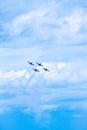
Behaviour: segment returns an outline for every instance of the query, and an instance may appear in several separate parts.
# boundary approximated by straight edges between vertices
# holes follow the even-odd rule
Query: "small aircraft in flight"
[[[32,69],[36,72],[39,72],[39,70],[34,68]]]
[[[44,66],[42,64],[37,62],[38,66]]]
[[[46,71],[51,71],[46,68],[42,68]]]
[[[34,66],[34,64],[32,62],[28,61],[29,64]]]

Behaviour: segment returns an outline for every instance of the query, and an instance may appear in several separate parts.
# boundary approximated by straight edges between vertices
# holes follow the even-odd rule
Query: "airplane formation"
[[[37,62],[36,64],[39,66],[41,66],[44,71],[48,71],[49,73],[50,69],[49,71],[48,69],[43,67],[43,64]],[[35,64],[29,61],[28,60],[28,64],[29,64],[33,66],[35,66]],[[40,72],[37,68],[34,68],[32,69],[36,72]]]

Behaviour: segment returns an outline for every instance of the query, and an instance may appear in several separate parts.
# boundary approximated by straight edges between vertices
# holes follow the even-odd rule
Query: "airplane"
[[[42,68],[46,71],[51,71],[46,68]]]
[[[28,61],[29,64],[34,66],[34,64],[33,63]]]
[[[34,68],[32,69],[36,72],[39,72],[39,70]]]
[[[37,62],[38,66],[44,66],[42,64]]]

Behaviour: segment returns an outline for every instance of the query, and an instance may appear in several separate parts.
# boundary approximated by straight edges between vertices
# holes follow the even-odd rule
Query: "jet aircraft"
[[[28,61],[29,64],[34,66],[34,64],[33,63]]]
[[[32,69],[36,72],[39,72],[39,70],[34,68]]]
[[[38,66],[44,66],[42,64],[37,62]]]
[[[46,71],[51,71],[46,68],[42,68]]]

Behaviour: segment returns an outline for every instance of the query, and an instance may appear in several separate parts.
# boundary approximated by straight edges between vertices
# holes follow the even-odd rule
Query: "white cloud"
[[[0,114],[6,113],[11,111],[11,108],[9,107],[0,107]]]
[[[17,70],[28,69],[29,71],[29,66],[27,62],[29,60],[31,61],[33,59],[32,63],[33,62],[36,62],[37,59],[40,59],[40,57],[43,53],[43,48],[39,46],[33,46],[35,47],[25,48],[13,48],[15,49],[11,48],[4,48],[0,49],[0,54],[1,52],[0,58],[1,62],[0,66],[0,70],[4,70],[9,71],[15,69],[13,70]]]
[[[13,107],[21,107],[19,106],[25,107],[24,112],[28,113],[29,112],[33,112],[38,113],[42,112],[46,110],[54,110],[62,106],[66,107],[70,109],[75,109],[79,108],[83,109],[87,109],[87,91],[86,87],[87,77],[87,62],[83,58],[84,55],[86,58],[86,46],[82,47],[73,47],[73,49],[69,46],[63,46],[61,47],[57,45],[62,43],[67,44],[73,43],[77,44],[86,41],[87,33],[86,31],[84,31],[87,27],[87,15],[86,11],[81,8],[69,8],[68,14],[66,10],[62,12],[63,8],[60,1],[60,4],[52,1],[51,4],[47,4],[46,6],[35,8],[31,10],[26,13],[21,13],[21,15],[17,16],[11,20],[7,20],[7,24],[3,23],[3,28],[6,30],[3,30],[3,35],[7,33],[11,39],[10,43],[12,48],[17,46],[16,44],[23,47],[32,45],[32,39],[37,40],[33,43],[39,45],[39,39],[44,43],[50,44],[50,42],[53,42],[53,46],[56,42],[58,44],[52,48],[48,45],[49,49],[43,44],[44,48],[44,52],[42,47],[23,48],[17,49],[6,48],[0,49],[0,60],[2,61],[0,64],[0,97],[1,95],[0,102],[0,113],[11,110],[6,106]],[[46,67],[51,71],[46,73],[42,70],[40,73],[36,74],[28,84],[26,84],[27,80],[32,76],[30,72],[31,69],[28,65],[26,68],[26,63],[28,59],[42,59],[44,62],[46,56],[48,62],[49,56],[51,62],[43,63],[45,68]],[[21,36],[22,31],[23,32],[28,30],[30,35],[25,36]],[[69,60],[71,57],[74,58],[81,57],[83,59]],[[57,62],[52,62],[52,57],[54,60],[56,56]],[[14,97],[10,97],[11,93]],[[48,40],[45,43],[44,40]],[[85,33],[82,33],[82,29],[83,31]],[[21,45],[24,43],[24,46]],[[43,57],[43,53],[45,54]],[[9,42],[7,45],[8,46]]]
[[[44,67],[49,69],[51,71],[43,73],[45,72],[44,71],[42,68],[39,67],[38,69],[41,71],[37,74],[35,75],[34,76],[32,80],[32,84],[38,84],[38,80],[42,79],[41,81],[42,83],[44,79],[45,79],[47,83],[51,84],[52,83],[58,83],[62,82],[73,83],[78,82],[87,81],[87,62],[83,60],[77,59],[75,60],[73,60],[65,62],[56,62],[50,63],[52,62],[45,63],[45,62],[43,63]],[[17,82],[22,85],[20,81],[21,80],[25,81],[26,82],[27,78],[28,80],[31,75],[32,77],[32,74],[30,75],[32,68],[31,69],[29,74],[28,70],[22,70],[16,71],[12,70],[7,72],[0,71],[0,83],[3,84],[3,83],[5,84],[9,82],[9,83],[13,81],[14,82],[18,81]]]
[[[68,82],[73,82],[71,83],[76,82],[86,81],[87,79],[87,69],[86,65],[87,67],[87,62],[82,60],[77,59],[77,60],[66,62],[52,63],[48,63],[48,67],[50,70],[50,72],[49,73],[45,73],[44,78],[45,78],[50,82],[48,83],[55,82],[65,82],[63,81]]]
[[[4,34],[2,35],[6,34],[6,36],[10,38],[7,39],[12,39],[11,43],[14,44],[13,41],[16,40],[18,45],[18,42],[23,42],[24,39],[28,39],[24,41],[27,43],[27,46],[29,45],[28,43],[31,43],[31,45],[33,40],[35,45],[36,44],[37,44],[42,41],[42,42],[46,41],[45,42],[50,44],[50,42],[54,44],[55,43],[62,45],[60,44],[75,44],[82,43],[82,44],[87,41],[86,39],[87,35],[86,29],[87,27],[87,14],[86,12],[87,10],[82,7],[75,6],[75,8],[72,4],[72,7],[68,7],[68,5],[63,1],[60,2],[60,1],[57,2],[52,0],[51,2],[40,2],[40,5],[35,8],[22,12],[14,17],[9,22],[5,23],[3,22]],[[17,40],[18,39],[20,38],[21,40],[22,41]],[[63,7],[65,10],[66,11],[63,11]],[[24,43],[25,45],[23,46],[26,46],[26,44]],[[64,7],[65,5],[65,8]],[[21,44],[20,45],[21,47]]]
[[[8,86],[6,89],[6,84],[3,88],[1,87],[0,95],[2,95],[2,99],[0,99],[0,105],[2,109],[4,105],[4,108],[8,106],[13,108],[21,106],[25,107],[24,112],[28,113],[33,112],[37,114],[35,115],[40,115],[43,111],[47,110],[47,111],[51,110],[55,110],[61,107],[65,107],[69,109],[86,109],[87,107],[86,103],[87,95],[87,90],[85,84],[83,83],[85,79],[86,82],[87,80],[87,63],[84,61],[82,61],[77,59],[75,60],[65,62],[45,63],[43,63],[44,66],[50,69],[50,72],[43,74],[42,72],[35,75],[32,80],[33,84],[31,84],[25,85],[23,81],[24,79],[25,83],[28,79],[30,75],[26,70],[14,71],[6,72],[0,71],[0,82],[3,81],[2,82],[7,84],[5,81],[13,82],[12,87],[9,88]],[[11,97],[4,99],[5,98],[4,93],[6,94],[7,92],[7,96],[11,95],[11,94],[15,96]],[[63,83],[65,83],[65,79],[68,83],[70,83],[63,86]],[[17,87],[15,87],[16,83],[14,82],[18,81],[18,83]],[[57,83],[55,87],[55,84],[52,85],[52,83]],[[41,79],[40,76],[43,76]],[[49,85],[47,84],[48,82],[49,84]],[[2,113],[4,110],[3,108],[3,110]],[[44,80],[45,78],[45,82]],[[61,80],[61,84],[60,82]]]
[[[12,83],[12,81],[14,85],[16,81],[16,80],[20,80],[22,77],[27,78],[26,77],[25,72],[26,74],[27,70],[22,70],[16,71],[12,70],[7,72],[0,71],[0,84],[4,85],[5,84],[6,85],[8,83]],[[28,76],[28,78],[29,78],[29,77]],[[25,78],[25,80],[26,80],[26,79]],[[20,84],[20,83],[19,82],[19,84]],[[25,77],[24,77],[24,76],[25,76]]]
[[[35,27],[36,24],[36,27],[38,23],[40,25],[41,22],[42,24],[43,19],[47,12],[46,10],[42,9],[37,9],[39,10],[35,10],[25,14],[22,14],[13,19],[14,20],[10,23],[6,25],[5,26],[10,30],[10,34],[13,35],[18,35],[27,28],[30,26],[28,25],[33,26]],[[11,25],[11,29],[10,27]]]
[[[80,118],[86,116],[82,114],[74,114],[73,117],[76,118]]]
[[[45,104],[47,105],[42,105],[41,107],[42,111],[47,110],[53,110],[51,109],[56,110],[58,106],[53,104],[49,105]]]
[[[11,36],[12,35],[20,35],[24,30],[28,29],[29,32],[30,26],[32,29],[33,37],[39,38],[45,40],[47,40],[51,38],[55,39],[55,43],[56,42],[59,44],[65,43],[69,44],[72,43],[81,42],[87,39],[85,38],[86,34],[85,32],[85,35],[80,32],[81,28],[87,28],[87,24],[86,26],[87,20],[87,16],[84,9],[82,8],[72,8],[72,12],[71,10],[70,13],[63,15],[65,16],[60,16],[57,9],[56,5],[52,7],[53,8],[49,7],[53,5],[51,5],[47,8],[37,9],[27,13],[23,14],[20,15],[14,18],[11,22],[4,26],[6,27]],[[59,6],[59,4],[57,4],[58,8]],[[59,15],[59,17],[57,16]]]
[[[78,33],[79,30],[81,26],[82,22],[84,22],[83,19],[84,15],[82,11],[83,10],[76,10],[78,11],[75,10],[72,14],[65,17],[65,21],[66,21],[68,25],[67,30],[69,27],[69,30],[68,30],[71,34],[75,34]],[[86,22],[86,21],[85,20],[85,22]]]

